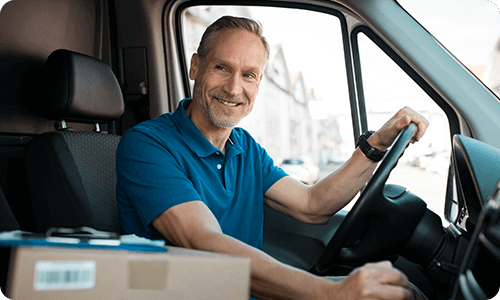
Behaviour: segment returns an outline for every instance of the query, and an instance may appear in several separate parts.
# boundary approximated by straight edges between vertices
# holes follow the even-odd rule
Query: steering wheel
[[[328,243],[314,268],[320,274],[325,273],[335,267],[342,266],[357,267],[369,261],[379,261],[397,254],[416,227],[426,210],[425,202],[408,191],[403,187],[385,184],[390,174],[417,131],[416,125],[411,123],[408,127],[401,131],[386,154],[383,160],[362,191],[359,198]]]

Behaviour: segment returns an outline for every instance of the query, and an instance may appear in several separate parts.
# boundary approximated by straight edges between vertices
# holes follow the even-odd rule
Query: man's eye
[[[216,69],[223,71],[227,70],[223,67],[221,66],[220,66],[216,66]]]
[[[255,77],[255,75],[253,74],[245,74],[244,77],[248,79],[256,78]]]

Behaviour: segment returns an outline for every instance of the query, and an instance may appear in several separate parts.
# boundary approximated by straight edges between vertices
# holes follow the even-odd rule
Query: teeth
[[[220,99],[216,98],[217,100],[225,105],[229,106],[233,106],[233,107],[238,105],[238,103],[230,103]]]
[[[231,103],[224,101],[221,102],[224,104],[230,106],[235,106],[238,104],[236,103]]]

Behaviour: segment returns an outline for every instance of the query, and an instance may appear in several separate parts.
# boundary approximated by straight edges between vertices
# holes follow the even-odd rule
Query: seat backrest
[[[52,227],[70,228],[87,226],[100,230],[119,232],[115,191],[116,186],[115,151],[121,136],[100,132],[74,131],[68,127],[59,130],[42,134],[32,139],[26,149],[25,162],[31,199],[38,231],[43,232]],[[115,120],[123,114],[124,106],[121,90],[117,80],[109,66],[94,58],[66,50],[56,50],[50,55],[45,64],[46,88],[45,95],[38,105],[39,110],[45,115],[60,122],[64,125],[66,121],[96,124],[98,130],[100,123]]]

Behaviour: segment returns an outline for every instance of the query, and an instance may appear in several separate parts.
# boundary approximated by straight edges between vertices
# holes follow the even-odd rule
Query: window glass
[[[391,59],[370,39],[364,33],[359,33],[358,38],[363,84],[367,113],[367,117],[369,129],[375,130],[379,128],[402,107],[409,106],[427,118],[431,122],[425,135],[418,143],[412,144],[407,148],[397,167],[392,172],[388,182],[400,185],[405,187],[425,201],[430,209],[440,216],[443,220],[447,175],[451,150],[450,137],[448,121],[445,114],[435,102]]]
[[[398,0],[402,7],[406,9],[409,13],[451,52],[496,94],[500,96],[500,9],[498,1],[488,0]]]
[[[187,64],[189,68],[192,54],[196,52],[197,46],[206,27],[223,15],[244,16],[257,20],[263,25],[264,34],[271,48],[270,57],[253,110],[239,125],[249,131],[252,135],[268,152],[278,165],[282,166],[290,175],[306,183],[311,183],[327,175],[334,170],[350,156],[354,148],[352,124],[350,115],[346,73],[340,21],[337,17],[322,13],[292,9],[260,7],[224,6],[195,6],[184,11],[182,20]]]

